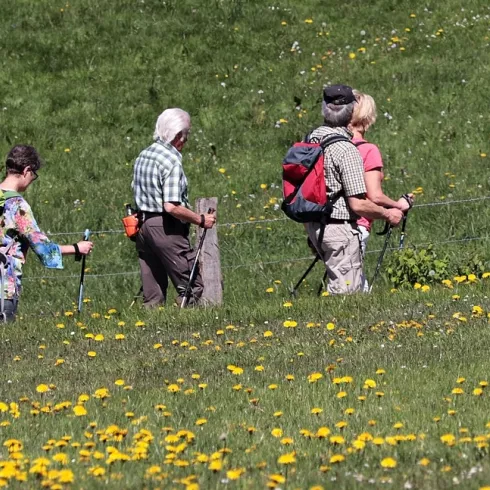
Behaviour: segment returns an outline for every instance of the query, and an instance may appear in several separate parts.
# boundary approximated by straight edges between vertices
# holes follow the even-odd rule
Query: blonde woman
[[[376,107],[373,97],[355,90],[353,90],[357,104],[355,104],[352,118],[348,128],[353,134],[352,142],[357,146],[363,160],[364,166],[364,176],[367,193],[367,197],[373,202],[378,205],[387,208],[395,208],[400,210],[405,213],[411,206],[413,202],[413,194],[407,194],[408,198],[402,197],[397,202],[385,195],[382,189],[383,173],[383,163],[381,154],[379,149],[375,144],[367,142],[365,138],[365,133],[376,122]],[[365,254],[368,240],[373,220],[367,218],[361,217],[357,222],[361,235],[361,246],[362,254]],[[364,278],[364,291],[368,288],[367,282]]]

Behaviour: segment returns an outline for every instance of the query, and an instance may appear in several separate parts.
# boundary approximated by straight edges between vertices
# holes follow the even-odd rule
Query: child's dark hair
[[[6,163],[6,168],[7,174],[21,174],[25,168],[30,168],[34,171],[38,171],[42,163],[38,153],[34,147],[27,145],[15,145],[10,151],[7,156]]]

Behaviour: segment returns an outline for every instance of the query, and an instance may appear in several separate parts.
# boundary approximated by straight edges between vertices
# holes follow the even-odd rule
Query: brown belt
[[[156,217],[162,218],[162,222],[163,226],[169,230],[171,229],[185,236],[189,234],[190,227],[190,223],[184,223],[178,219],[165,212],[159,213],[150,212],[142,211],[138,211],[138,218],[142,224],[149,219]]]
[[[155,217],[163,216],[165,214],[163,213],[158,213],[142,211],[139,211],[138,214],[143,221]]]

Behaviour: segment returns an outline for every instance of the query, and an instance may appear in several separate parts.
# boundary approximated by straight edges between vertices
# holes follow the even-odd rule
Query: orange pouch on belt
[[[139,222],[138,218],[136,214],[131,214],[133,215],[125,216],[122,220],[124,226],[125,232],[125,233],[128,238],[135,238],[135,237],[139,231]]]

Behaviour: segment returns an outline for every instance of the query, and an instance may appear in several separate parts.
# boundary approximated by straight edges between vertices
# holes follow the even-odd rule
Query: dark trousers
[[[9,300],[5,300],[4,302],[4,306],[5,320],[4,317],[0,318],[0,323],[4,322],[5,323],[10,323],[14,321],[15,322],[17,309],[18,301],[17,299],[13,299]]]
[[[190,272],[196,255],[190,244],[188,236],[189,226],[169,215],[151,217],[145,220],[136,238],[136,245],[139,256],[139,260],[143,290],[144,306],[151,307],[166,303],[168,284],[169,277],[178,294],[177,303],[181,302],[190,276]],[[196,270],[194,283],[188,305],[196,304],[203,292],[203,284],[199,270]]]

